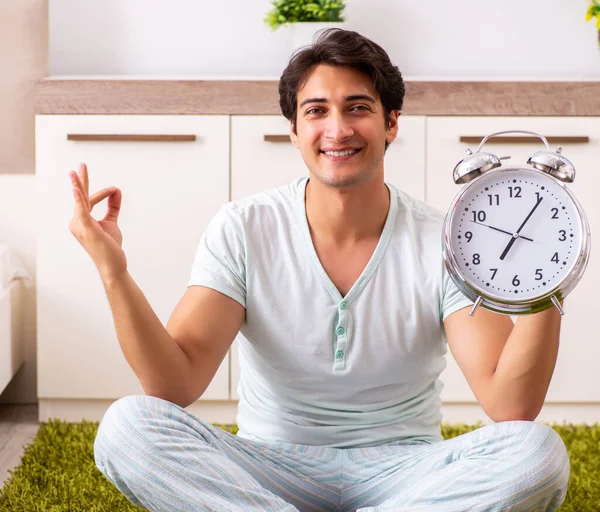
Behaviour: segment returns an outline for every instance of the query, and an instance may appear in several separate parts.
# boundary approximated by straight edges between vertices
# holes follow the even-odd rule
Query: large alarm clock
[[[519,130],[496,132],[483,138],[476,152],[467,149],[467,156],[456,165],[453,173],[454,183],[465,184],[453,201],[444,220],[442,241],[444,262],[449,274],[461,292],[474,302],[470,315],[480,306],[489,310],[509,315],[530,314],[555,306],[564,315],[561,302],[580,280],[586,268],[590,252],[590,229],[585,213],[575,196],[564,183],[572,183],[576,174],[573,164],[563,156],[560,147],[553,151],[544,137],[536,133]],[[481,148],[489,138],[507,133],[525,133],[539,137],[547,148],[532,155],[524,165],[506,165],[502,159],[491,153],[482,152]]]

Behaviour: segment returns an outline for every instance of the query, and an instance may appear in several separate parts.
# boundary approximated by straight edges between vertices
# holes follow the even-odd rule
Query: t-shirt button
[[[346,302],[341,302],[340,305],[340,309],[342,310],[346,310],[348,306]]]
[[[341,327],[337,327],[336,332],[336,334],[341,335],[343,335],[345,331],[345,329],[344,328],[340,326]]]
[[[336,355],[335,353],[337,359],[339,359],[343,358],[344,354],[344,352],[340,350],[336,352]]]

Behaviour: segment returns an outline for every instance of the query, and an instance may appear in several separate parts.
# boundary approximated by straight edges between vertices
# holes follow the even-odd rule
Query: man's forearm
[[[539,313],[518,317],[499,359],[492,381],[496,421],[500,419],[535,419],[542,407],[556,363],[558,353],[561,317],[556,308],[552,307]]]
[[[120,277],[104,284],[112,311],[118,339],[126,359],[141,383],[146,394],[159,397],[181,405],[189,399],[187,396],[191,365],[186,355],[170,335],[129,273],[126,273]]]

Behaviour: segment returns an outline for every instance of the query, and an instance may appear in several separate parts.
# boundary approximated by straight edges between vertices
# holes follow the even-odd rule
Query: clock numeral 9
[[[473,264],[478,265],[480,264],[480,255],[478,253],[474,253],[476,254],[473,254],[473,258],[472,260]]]
[[[560,235],[558,239],[560,241],[566,241],[566,230],[559,230]]]
[[[542,269],[536,269],[535,278],[535,280],[539,280],[538,281],[543,279]]]
[[[513,286],[518,287],[520,284],[520,280],[518,279],[518,275],[515,275],[512,281]]]
[[[472,237],[473,237],[472,232],[468,231],[465,234],[465,238],[467,239],[467,243],[471,241]]]
[[[485,211],[474,211],[476,210],[472,211],[473,217],[473,222],[478,222],[476,221],[483,222],[486,220],[486,215]]]

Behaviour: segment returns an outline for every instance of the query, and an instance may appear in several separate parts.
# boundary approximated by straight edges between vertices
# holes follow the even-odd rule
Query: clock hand
[[[533,214],[541,202],[543,197],[540,196],[538,200],[523,222],[520,226],[507,245],[500,257],[500,260],[504,260],[510,249],[515,242],[520,236],[519,234],[521,230]]]
[[[504,230],[485,224],[475,221],[471,220],[470,222],[487,227],[493,230],[495,230],[506,234],[513,235],[511,232]],[[534,240],[528,237],[523,236],[519,236],[519,238],[520,238],[533,242]]]

